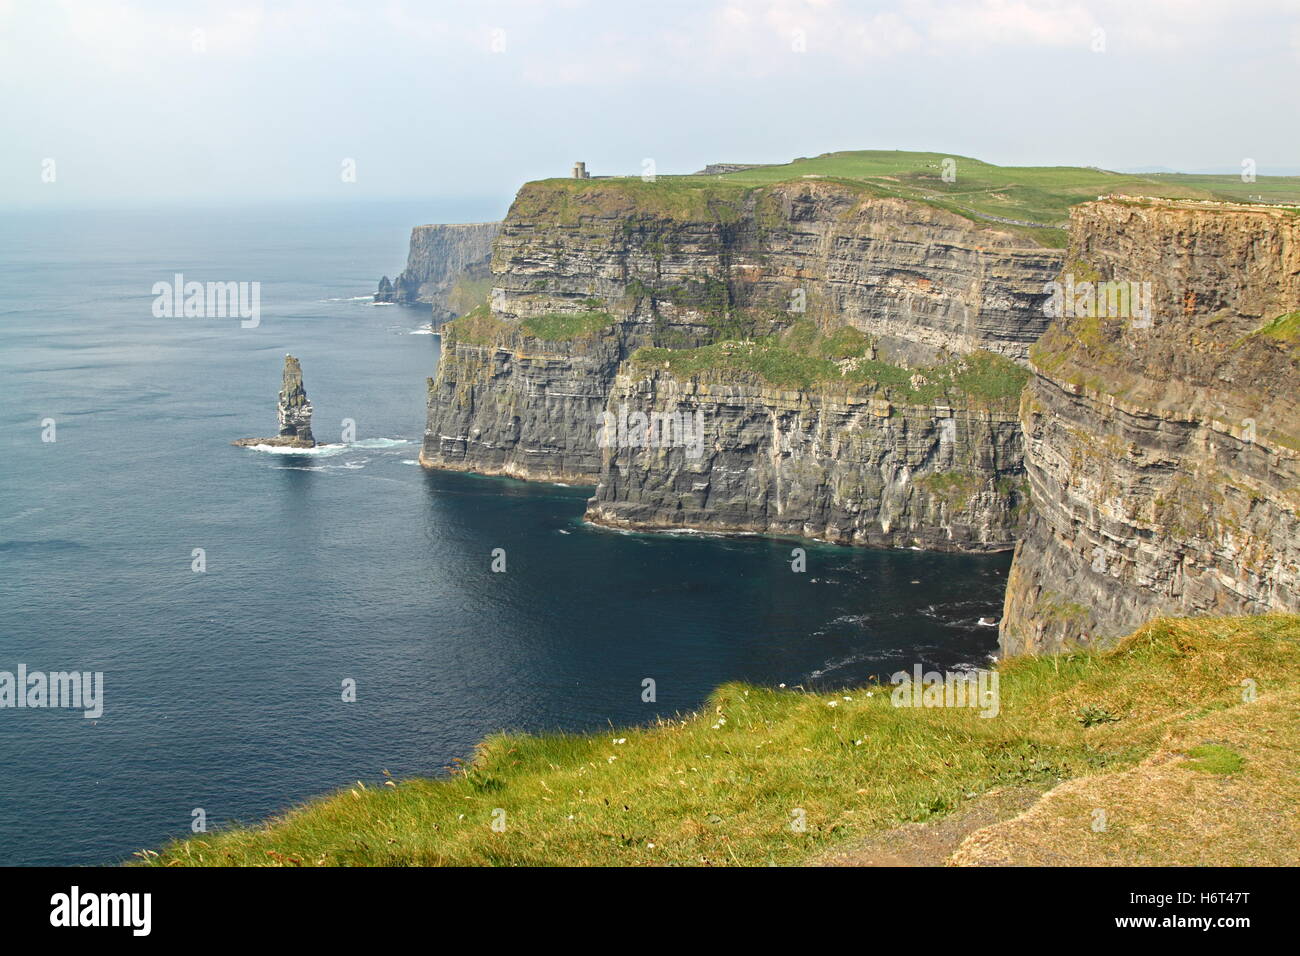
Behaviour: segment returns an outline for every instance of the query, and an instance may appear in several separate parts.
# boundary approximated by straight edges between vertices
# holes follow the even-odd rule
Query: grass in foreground
[[[719,688],[700,712],[680,720],[590,735],[498,735],[483,742],[473,760],[447,780],[409,779],[386,786],[357,786],[299,807],[265,825],[188,838],[142,856],[153,865],[706,865],[800,863],[826,849],[903,823],[933,819],[994,788],[1019,784],[1046,785],[1133,768],[1187,721],[1222,712],[1223,721],[1266,712],[1243,702],[1242,680],[1254,680],[1262,703],[1300,677],[1300,616],[1273,615],[1241,618],[1161,620],[1144,627],[1111,652],[1013,660],[1000,666],[1001,713],[984,719],[975,710],[894,708],[888,686],[818,693],[729,684]],[[1079,715],[1104,712],[1117,718],[1086,725]],[[1297,746],[1294,731],[1279,731],[1281,746]],[[505,811],[503,833],[491,825]],[[807,831],[790,827],[801,814]],[[1184,770],[1187,778],[1216,779]]]

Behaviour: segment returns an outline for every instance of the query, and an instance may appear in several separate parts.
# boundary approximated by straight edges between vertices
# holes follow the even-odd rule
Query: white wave
[[[870,660],[873,655],[862,653],[858,653],[836,660],[827,661],[819,668],[814,669],[806,675],[806,680],[818,680],[829,673],[851,665]]]
[[[351,443],[348,447],[367,449],[381,449],[399,447],[415,443],[412,439],[388,438],[375,438],[373,439],[366,439]]]
[[[298,448],[260,444],[259,445],[247,446],[250,450],[263,452],[269,454],[317,457],[331,457],[345,452],[349,446],[345,444],[332,444],[318,445],[312,448]]]
[[[409,439],[375,438],[349,443],[334,443],[318,445],[312,448],[298,448],[260,444],[248,447],[252,450],[278,455],[305,456],[316,458],[330,458],[357,449],[384,449],[401,447],[415,443]]]
[[[422,326],[418,328],[406,330],[406,334],[417,335],[435,335],[440,334],[430,326]]]

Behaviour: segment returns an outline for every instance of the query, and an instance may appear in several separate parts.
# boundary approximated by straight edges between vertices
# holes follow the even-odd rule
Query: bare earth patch
[[[1300,691],[1291,689],[1261,696],[1258,701],[1188,720],[1174,727],[1159,749],[1137,766],[1126,771],[1079,778],[1057,786],[1019,816],[986,826],[967,836],[948,862],[952,865],[1191,866],[1257,865],[1296,866],[1300,860]]]
[[[908,867],[942,866],[970,834],[1023,812],[1035,803],[1044,793],[1040,788],[1025,786],[998,789],[973,799],[959,809],[935,821],[905,824],[875,835],[855,845],[838,848],[811,861],[809,865],[822,866]]]

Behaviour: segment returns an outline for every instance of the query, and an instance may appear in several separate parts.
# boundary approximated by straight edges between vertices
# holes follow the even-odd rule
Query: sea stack
[[[299,360],[291,355],[285,355],[282,386],[278,399],[279,434],[275,437],[242,439],[235,441],[234,445],[246,447],[260,445],[301,448],[314,448],[316,444],[311,429],[312,407],[306,395]]]

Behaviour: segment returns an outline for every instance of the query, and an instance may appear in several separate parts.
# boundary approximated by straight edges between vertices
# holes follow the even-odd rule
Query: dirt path
[[[809,865],[826,866],[943,866],[968,836],[976,831],[1018,816],[1039,800],[1044,790],[1032,787],[1017,787],[996,790],[975,799],[961,808],[935,821],[905,824],[872,836],[858,844],[842,847],[813,859]]]
[[[1300,758],[1300,689],[1285,689],[1263,697],[1257,702],[1189,718],[1174,727],[1158,749],[1134,768],[1065,781],[1049,790],[1021,787],[991,791],[939,820],[902,825],[812,859],[810,866],[1001,866],[1300,865]]]

